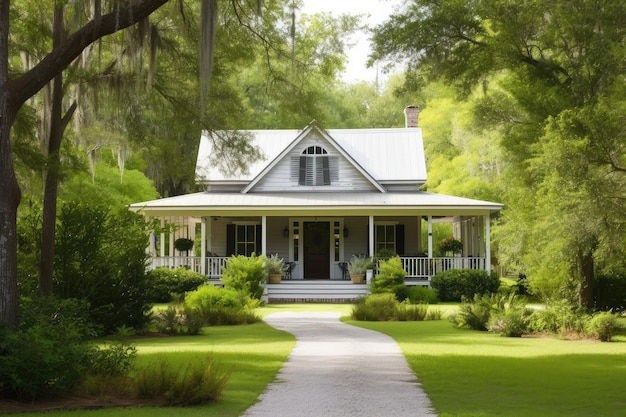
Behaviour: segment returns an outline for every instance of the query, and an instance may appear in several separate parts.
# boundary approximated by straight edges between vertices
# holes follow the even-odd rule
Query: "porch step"
[[[347,303],[353,302],[356,298],[367,294],[367,285],[363,284],[354,284],[350,281],[332,281],[328,280],[316,281],[295,280],[289,281],[284,280],[279,284],[267,284],[268,298],[269,303]]]

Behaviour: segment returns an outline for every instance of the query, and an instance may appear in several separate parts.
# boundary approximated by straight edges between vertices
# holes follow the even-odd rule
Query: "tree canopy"
[[[563,288],[577,287],[581,304],[591,307],[595,273],[600,268],[616,267],[616,253],[624,254],[626,168],[624,119],[625,87],[624,47],[626,4],[620,0],[524,1],[491,0],[447,1],[416,0],[375,29],[372,59],[395,58],[408,62],[407,75],[426,74],[428,79],[441,79],[457,88],[457,96],[472,99],[474,125],[503,148],[506,167],[501,177],[506,208],[495,231],[502,253],[501,260],[518,264],[534,277],[534,284],[547,296],[564,296]]]

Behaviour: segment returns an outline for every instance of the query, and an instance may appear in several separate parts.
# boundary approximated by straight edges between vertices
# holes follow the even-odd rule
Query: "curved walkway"
[[[296,335],[297,343],[289,358],[275,379],[259,397],[259,401],[248,409],[243,416],[248,417],[381,417],[388,416],[401,417],[436,416],[427,397],[409,367],[396,342],[391,338],[381,333],[348,325],[339,321],[340,313],[289,313],[273,313],[264,319],[271,326]]]

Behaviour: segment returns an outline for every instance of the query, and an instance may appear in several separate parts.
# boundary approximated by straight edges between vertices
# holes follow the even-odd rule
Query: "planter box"
[[[269,284],[277,284],[281,282],[282,274],[269,274],[268,281]]]
[[[350,277],[353,284],[364,284],[365,282],[365,275],[363,274],[350,274]]]

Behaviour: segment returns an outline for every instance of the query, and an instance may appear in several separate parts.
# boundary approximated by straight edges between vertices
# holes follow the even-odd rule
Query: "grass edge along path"
[[[626,337],[619,336],[616,342],[606,343],[584,340],[570,341],[553,338],[507,338],[485,332],[456,329],[447,320],[419,322],[357,322],[348,320],[346,323],[382,332],[394,338],[399,344],[410,366],[418,378],[438,413],[443,417],[489,417],[504,416],[508,417],[599,416],[623,416],[626,408],[626,392],[623,384],[626,379]]]

